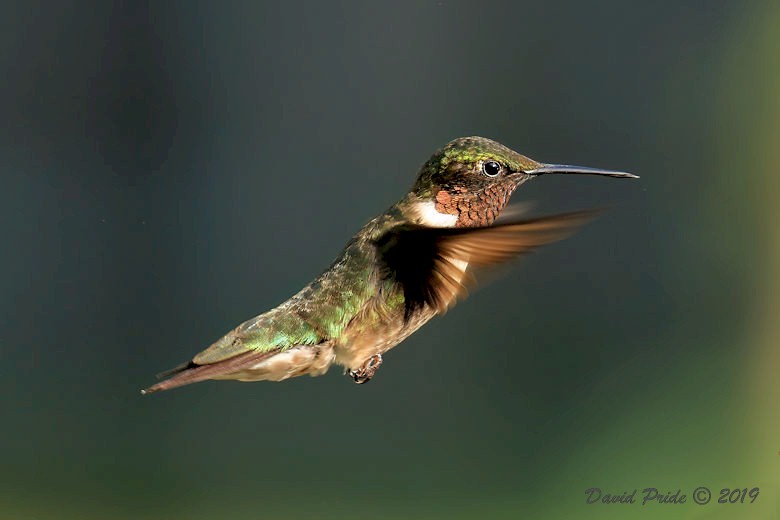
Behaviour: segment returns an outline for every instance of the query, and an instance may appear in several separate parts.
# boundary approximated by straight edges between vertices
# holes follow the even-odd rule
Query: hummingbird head
[[[417,210],[420,223],[441,227],[470,227],[491,225],[506,205],[513,192],[520,184],[538,175],[554,173],[572,173],[602,175],[617,177],[637,177],[628,173],[564,165],[555,165],[540,163],[518,153],[495,141],[482,137],[473,136],[455,139],[436,152],[422,167],[411,193],[420,201]]]

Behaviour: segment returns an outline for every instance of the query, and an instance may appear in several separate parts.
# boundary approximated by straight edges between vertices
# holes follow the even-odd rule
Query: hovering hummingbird
[[[574,166],[539,163],[489,139],[481,137],[465,137],[451,141],[424,163],[410,192],[389,209],[366,224],[349,242],[332,265],[299,293],[272,310],[244,322],[188,362],[158,376],[166,379],[142,391],[146,394],[209,379],[266,380],[278,381],[301,375],[321,376],[333,363],[346,367],[346,373],[357,383],[365,383],[373,377],[382,363],[382,356],[435,316],[443,313],[457,301],[475,281],[474,271],[498,264],[540,246],[564,238],[591,217],[593,212],[578,212],[493,224],[517,187],[529,179],[545,174],[586,174],[625,178],[638,178],[629,173]]]

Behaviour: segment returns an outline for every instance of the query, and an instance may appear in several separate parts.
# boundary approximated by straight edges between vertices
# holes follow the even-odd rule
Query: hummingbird
[[[141,391],[147,394],[205,380],[278,381],[306,374],[314,377],[325,373],[333,363],[345,367],[345,373],[359,385],[372,379],[383,362],[383,355],[435,316],[443,314],[474,286],[479,272],[567,236],[593,216],[593,210],[495,222],[518,186],[535,177],[551,174],[584,174],[623,178],[639,178],[631,173],[576,166],[539,163],[487,138],[474,136],[455,139],[437,151],[422,166],[410,192],[386,211],[370,221],[351,238],[335,261],[317,278],[281,305],[242,323],[183,365],[158,375],[163,380]]]

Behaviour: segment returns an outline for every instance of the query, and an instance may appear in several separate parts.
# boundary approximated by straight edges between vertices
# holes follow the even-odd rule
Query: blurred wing
[[[536,203],[533,201],[527,201],[527,200],[510,204],[501,211],[494,224],[499,225],[504,223],[517,222],[528,217],[529,214],[535,209]]]
[[[402,285],[405,299],[405,316],[407,320],[418,310],[428,305],[440,313],[444,312],[459,298],[464,297],[468,285],[475,282],[470,271],[474,267],[487,267],[499,264],[543,245],[565,238],[596,215],[598,211],[582,211],[505,223],[492,226],[475,228],[433,228],[414,225],[404,225],[394,228],[375,242],[387,277],[392,277]]]

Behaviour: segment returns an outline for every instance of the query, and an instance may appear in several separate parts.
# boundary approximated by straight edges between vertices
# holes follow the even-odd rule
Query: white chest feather
[[[424,226],[435,227],[454,227],[458,219],[458,215],[447,214],[437,211],[435,202],[430,201],[416,203],[413,207],[416,222]]]

